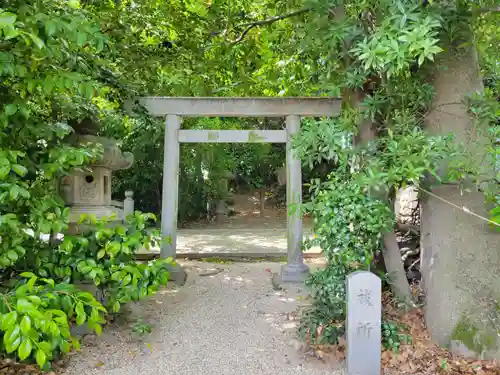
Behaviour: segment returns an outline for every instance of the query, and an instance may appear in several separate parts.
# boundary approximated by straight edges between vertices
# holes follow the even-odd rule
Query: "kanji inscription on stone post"
[[[348,275],[347,280],[347,367],[348,375],[380,375],[381,359],[381,279],[369,271],[358,271]]]

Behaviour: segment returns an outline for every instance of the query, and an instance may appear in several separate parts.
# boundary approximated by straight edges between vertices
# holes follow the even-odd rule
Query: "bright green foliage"
[[[475,29],[478,41],[477,45],[485,86],[485,92],[481,95],[472,96],[470,103],[470,110],[476,120],[477,125],[483,129],[487,129],[487,138],[491,141],[487,144],[488,150],[488,163],[496,165],[496,176],[492,179],[479,182],[486,195],[488,201],[493,207],[490,211],[490,219],[500,225],[500,112],[500,66],[498,62],[500,61],[500,49],[497,47],[500,40],[500,29],[498,26],[498,13],[490,12],[485,12],[475,20]],[[500,227],[496,226],[493,228],[500,232]]]
[[[92,108],[91,100],[102,88],[93,78],[93,73],[85,61],[85,56],[95,55],[104,49],[105,39],[98,31],[98,27],[70,3],[46,1],[28,2],[6,1],[0,11],[0,75],[1,79],[0,94],[2,105],[0,109],[0,233],[1,239],[0,274],[4,287],[1,305],[2,319],[3,353],[17,354],[19,359],[31,359],[46,368],[52,359],[79,345],[70,336],[69,325],[87,323],[99,333],[106,309],[92,296],[64,283],[55,283],[55,275],[49,273],[40,279],[30,273],[21,272],[36,269],[34,260],[40,250],[48,245],[39,239],[40,234],[58,233],[67,229],[66,219],[68,213],[57,193],[57,180],[76,167],[88,163],[100,154],[97,148],[75,148],[64,139],[73,131],[69,120],[76,121],[88,115]],[[14,285],[9,281],[23,276],[29,279]]]
[[[74,236],[66,235],[58,250],[50,249],[39,253],[36,259],[37,268],[36,273],[43,277],[51,274],[57,282],[80,283],[91,283],[100,288],[103,293],[102,300],[109,311],[118,312],[121,305],[131,301],[135,301],[155,293],[160,286],[167,284],[169,274],[167,266],[174,264],[172,259],[166,259],[154,260],[147,263],[140,263],[135,261],[135,253],[141,249],[148,249],[152,246],[158,246],[159,233],[155,231],[148,233],[146,228],[155,215],[136,213],[127,218],[125,225],[118,225],[110,226],[107,219],[97,220],[91,217],[82,217],[81,224],[90,226],[83,234]]]
[[[340,173],[332,174],[327,181],[322,183],[318,182],[312,186],[313,196],[312,202],[305,205],[305,209],[313,214],[314,219],[313,228],[316,237],[304,246],[316,245],[321,247],[328,261],[328,267],[311,275],[308,284],[312,287],[314,300],[313,310],[308,313],[302,323],[301,331],[303,335],[308,333],[312,339],[322,342],[335,342],[343,333],[344,329],[346,292],[345,287],[345,279],[348,274],[359,269],[370,269],[372,264],[375,252],[379,247],[383,232],[389,229],[392,223],[393,217],[391,209],[382,201],[371,198],[364,194],[360,185],[339,170]],[[320,331],[322,336],[317,336]]]
[[[481,164],[475,168],[467,161],[473,156],[474,150],[466,154],[463,159],[455,162],[456,169],[463,177],[473,176],[476,185],[485,193],[486,201],[489,207],[490,220],[500,225],[500,125],[499,121],[500,117],[500,104],[499,100],[500,94],[487,86],[483,93],[471,95],[469,99],[469,110],[474,121],[479,134],[484,138],[483,142],[477,146],[480,150],[486,148],[486,152]],[[500,232],[500,226],[496,226],[492,224],[492,229]],[[491,172],[492,165],[494,169],[493,175]]]
[[[5,277],[11,272],[8,268],[32,258],[31,253],[37,249],[39,235],[60,232],[66,228],[65,219],[67,212],[57,194],[57,179],[67,174],[71,169],[89,162],[100,154],[97,148],[76,148],[64,140],[73,130],[69,124],[89,115],[92,109],[91,100],[102,87],[93,79],[91,70],[84,58],[96,54],[104,49],[105,37],[98,32],[97,25],[89,21],[84,13],[74,8],[71,3],[46,1],[29,2],[3,1],[4,9],[0,10],[1,45],[0,60],[1,74],[0,145],[0,234],[2,238],[0,264]]]
[[[143,321],[138,321],[133,327],[133,331],[137,333],[138,335],[143,336],[147,333],[151,333],[152,331],[152,327],[150,324],[142,322]]]
[[[384,348],[388,349],[396,353],[399,351],[401,344],[410,344],[412,340],[410,335],[402,333],[401,332],[405,327],[399,323],[387,322],[382,323],[382,341]]]
[[[115,58],[129,46],[117,43],[121,40],[118,14],[113,2],[85,2],[58,0],[26,1],[8,0],[2,2],[0,12],[0,273],[3,297],[0,303],[2,318],[0,329],[4,345],[0,347],[1,353],[36,362],[41,366],[48,369],[52,360],[78,346],[68,331],[71,325],[87,324],[99,334],[107,311],[118,310],[122,304],[151,294],[168,280],[167,262],[157,261],[145,265],[133,261],[133,252],[151,242],[151,236],[144,232],[148,215],[137,214],[122,228],[107,229],[104,222],[95,222],[97,227],[80,236],[67,236],[59,246],[55,234],[68,231],[68,211],[59,195],[59,180],[75,170],[98,159],[102,150],[97,145],[75,146],[71,133],[89,128],[123,127],[127,118],[121,108],[121,98],[134,93],[133,83],[118,79],[124,68],[124,61]],[[84,293],[72,283],[97,283],[104,293],[108,310],[89,293]],[[136,36],[127,33],[127,44]],[[29,279],[17,283],[13,282],[24,277]],[[48,240],[41,240],[42,235],[49,236]]]
[[[79,349],[79,342],[70,335],[70,325],[75,323],[79,325],[86,323],[91,329],[100,334],[106,310],[90,293],[82,292],[72,285],[64,283],[56,283],[53,279],[39,278],[31,272],[25,272],[20,275],[21,279],[12,290],[2,295],[0,302],[0,331],[2,335],[2,348],[7,354],[15,353],[19,359],[24,360],[30,358],[43,368],[50,368],[50,361],[56,358],[60,354],[67,354],[72,348]]]
[[[497,206],[490,210],[490,219],[494,222],[498,224],[500,224],[500,199],[499,201],[497,197],[496,205]],[[500,229],[497,227],[493,228],[498,231],[500,231]]]
[[[364,194],[362,188],[355,181],[340,173],[336,173],[329,176],[328,181],[316,184],[311,187],[313,191],[313,201],[304,205],[306,211],[314,212],[314,232],[317,239],[315,244],[321,247],[329,263],[335,263],[344,264],[352,269],[356,269],[360,267],[369,268],[373,259],[373,250],[378,248],[384,230],[389,228],[392,223],[392,210],[380,200],[371,198]]]

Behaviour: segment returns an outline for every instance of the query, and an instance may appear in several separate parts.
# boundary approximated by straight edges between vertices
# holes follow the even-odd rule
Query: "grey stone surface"
[[[296,339],[297,311],[309,303],[306,291],[300,286],[292,285],[276,291],[271,282],[272,275],[279,272],[280,265],[276,263],[242,263],[216,266],[225,270],[215,275],[200,277],[206,269],[212,269],[216,265],[200,262],[187,262],[183,264],[189,275],[187,283],[181,288],[167,288],[149,300],[132,307],[127,321],[132,325],[139,320],[153,325],[153,333],[142,338],[135,337],[125,323],[106,328],[102,337],[89,337],[85,340],[81,352],[73,356],[64,375],[250,375],[331,375],[344,373],[342,364],[337,362],[326,363],[306,357]]]
[[[307,277],[308,269],[304,264],[302,255],[303,233],[303,227],[302,216],[299,209],[292,210],[293,206],[300,206],[302,203],[302,183],[301,160],[292,147],[292,139],[300,130],[301,120],[300,116],[295,116],[291,115],[286,117],[286,126],[288,137],[286,152],[286,168],[287,174],[286,195],[287,205],[289,212],[287,216],[287,265],[281,268],[281,277],[284,282],[297,282],[302,281]]]
[[[449,346],[456,327],[464,319],[472,321],[476,329],[485,333],[498,328],[498,323],[492,324],[491,316],[494,316],[494,301],[500,301],[500,246],[499,235],[489,228],[488,224],[434,197],[428,197],[423,201],[422,220],[422,238],[421,271],[423,279],[426,299],[425,312],[425,319],[433,340],[444,346]],[[442,186],[433,188],[433,193],[459,206],[465,206],[470,210],[486,217],[483,193],[463,193],[458,187]],[[497,346],[484,354],[485,359],[500,359],[500,340],[497,339]]]
[[[452,354],[457,356],[464,357],[468,359],[472,359],[477,358],[478,354],[471,350],[464,344],[460,341],[456,340],[451,340],[450,345],[450,350]]]
[[[146,107],[150,114],[154,116],[163,116],[169,114],[175,114],[181,116],[187,116],[202,117],[207,116],[216,117],[220,116],[231,117],[282,117],[288,115],[297,115],[314,117],[317,116],[337,116],[340,111],[341,100],[337,98],[319,97],[289,97],[285,98],[271,97],[186,97],[144,97],[139,99],[139,102]],[[132,103],[128,102],[127,107],[129,108]]]
[[[357,271],[347,276],[347,370],[349,375],[379,375],[381,370],[381,279],[369,271]]]
[[[125,218],[129,215],[133,214],[134,212],[134,206],[133,191],[129,190],[125,191],[125,198],[123,202],[123,214]]]
[[[164,146],[163,175],[162,193],[161,230],[162,238],[169,240],[163,241],[161,247],[161,258],[175,257],[176,252],[177,238],[178,203],[180,147],[178,140],[178,132],[181,126],[181,117],[173,115],[167,115],[165,121]]]
[[[61,184],[62,195],[65,202],[70,208],[69,219],[70,223],[78,222],[82,214],[94,215],[98,218],[109,217],[116,214],[116,220],[121,221],[124,217],[123,209],[115,206],[111,196],[112,189],[111,188],[112,172],[122,169],[127,169],[131,167],[134,161],[134,156],[130,153],[121,151],[116,140],[109,138],[91,135],[85,135],[77,134],[74,141],[78,144],[85,144],[89,142],[95,144],[102,144],[104,152],[100,159],[90,166],[89,170],[76,170],[70,175],[62,179]]]
[[[284,283],[293,283],[302,282],[306,280],[309,274],[309,268],[306,264],[302,263],[298,263],[296,264],[287,264],[282,266],[281,271],[281,281]]]
[[[399,190],[396,195],[395,204],[395,208],[396,220],[401,223],[412,223],[415,217],[420,212],[415,212],[418,208],[418,190],[412,186],[407,187]]]

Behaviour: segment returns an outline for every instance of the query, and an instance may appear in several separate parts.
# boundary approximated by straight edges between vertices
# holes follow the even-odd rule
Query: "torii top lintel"
[[[324,116],[331,117],[337,116],[340,112],[341,104],[341,99],[328,97],[143,97],[138,100],[148,111],[151,115],[156,116],[176,115],[190,117],[283,117],[289,115],[296,115],[306,117],[320,117]]]

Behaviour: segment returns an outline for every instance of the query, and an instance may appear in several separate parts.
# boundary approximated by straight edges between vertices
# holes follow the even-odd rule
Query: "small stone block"
[[[170,277],[169,275],[169,280],[180,286],[183,286],[186,282],[187,278],[187,274],[186,272],[180,265],[176,264],[177,265],[171,266],[169,267]]]
[[[347,338],[347,369],[348,375],[380,375],[381,371],[381,283],[380,278],[370,272],[364,271],[358,271],[348,275],[347,280],[347,320],[346,324]]]

